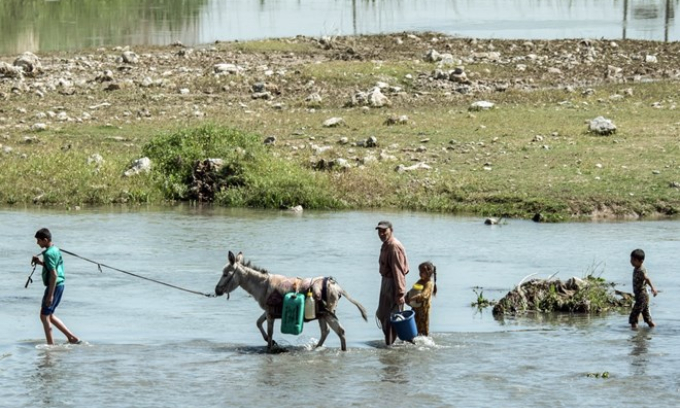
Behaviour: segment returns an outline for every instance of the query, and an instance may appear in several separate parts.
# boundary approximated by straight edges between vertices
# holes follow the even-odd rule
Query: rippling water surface
[[[513,220],[502,226],[484,226],[481,219],[428,214],[352,212],[291,214],[284,212],[178,208],[171,209],[62,212],[0,210],[0,266],[4,278],[0,290],[0,397],[1,407],[111,407],[332,406],[383,407],[389,401],[396,406],[509,406],[513,407],[675,405],[680,390],[678,305],[673,294],[678,292],[680,281],[676,272],[679,223],[674,221],[609,223],[543,224]],[[275,339],[289,352],[268,355],[254,323],[261,312],[254,301],[238,288],[230,298],[205,298],[106,269],[100,274],[96,266],[65,254],[67,279],[65,297],[57,313],[85,343],[78,345],[45,346],[38,314],[42,289],[39,281],[24,290],[31,255],[39,251],[32,236],[39,227],[50,226],[58,246],[107,265],[202,292],[212,292],[229,250],[242,252],[257,265],[276,273],[298,276],[332,275],[374,315],[378,293],[377,255],[380,243],[373,227],[382,218],[393,220],[396,235],[406,246],[412,267],[429,258],[438,266],[438,294],[432,306],[431,338],[386,349],[373,319],[364,323],[354,305],[341,300],[338,315],[347,332],[348,352],[340,352],[338,338],[331,332],[324,349],[311,348],[320,333],[316,324],[307,324],[301,336],[281,335],[277,325]],[[624,314],[585,317],[553,316],[494,319],[489,312],[470,308],[476,286],[484,287],[484,297],[498,299],[527,274],[565,278],[596,272],[630,290],[631,269],[627,256],[636,246],[647,250],[649,274],[661,292],[651,306],[658,329],[630,331]],[[587,376],[609,372],[609,379]],[[410,285],[417,277],[411,273],[406,279]]]

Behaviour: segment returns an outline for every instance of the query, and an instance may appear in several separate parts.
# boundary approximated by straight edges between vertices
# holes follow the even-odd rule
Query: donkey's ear
[[[236,258],[232,251],[229,251],[228,256],[229,263],[232,265],[235,263]]]
[[[243,256],[242,252],[239,252],[237,256],[236,255],[236,260],[238,263],[242,263],[243,261]]]

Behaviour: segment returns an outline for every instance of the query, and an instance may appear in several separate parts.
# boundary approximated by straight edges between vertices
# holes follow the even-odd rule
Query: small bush
[[[184,200],[193,199],[192,190],[196,182],[195,167],[198,162],[210,158],[224,160],[221,169],[210,176],[211,188],[214,195],[211,199],[218,204],[231,207],[284,208],[300,205],[306,208],[320,208],[327,209],[343,207],[335,197],[327,176],[316,174],[296,163],[272,156],[266,147],[261,143],[258,135],[246,133],[239,130],[214,126],[210,125],[198,128],[181,130],[173,133],[159,135],[143,148],[143,153],[151,159],[162,189],[167,198]]]
[[[143,154],[151,159],[156,173],[160,176],[160,182],[162,190],[167,197],[173,199],[187,199],[189,192],[188,186],[192,180],[192,175],[195,164],[199,161],[210,158],[219,158],[224,160],[223,177],[227,178],[226,182],[239,183],[239,179],[243,173],[243,166],[245,162],[253,157],[264,154],[264,148],[259,143],[256,135],[243,132],[238,130],[210,125],[197,128],[184,129],[171,133],[161,134],[153,138],[143,149]]]

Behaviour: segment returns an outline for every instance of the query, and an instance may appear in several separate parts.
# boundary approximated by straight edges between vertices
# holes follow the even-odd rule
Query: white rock
[[[237,65],[228,63],[220,63],[215,65],[214,66],[214,72],[217,74],[231,74],[235,75],[240,74],[243,70],[243,68]]]
[[[409,171],[422,170],[427,170],[431,169],[431,167],[425,163],[420,162],[420,163],[415,164],[410,166],[405,166],[401,164],[395,169],[396,171],[400,173]]]
[[[594,132],[601,135],[609,135],[615,133],[617,129],[613,122],[609,119],[604,118],[603,116],[599,116],[589,122],[589,131]]]
[[[343,118],[337,117],[332,117],[323,122],[323,127],[337,127],[343,125],[344,125],[345,122],[344,122]]]
[[[391,104],[390,100],[382,93],[380,88],[376,86],[370,91],[369,98],[369,102],[372,107],[380,107],[387,106]]]
[[[133,52],[128,50],[124,52],[123,52],[121,56],[123,62],[130,64],[135,64],[139,62],[139,57]]]
[[[479,101],[472,103],[469,108],[469,110],[474,111],[487,110],[492,108],[496,105],[494,103],[487,101]]]
[[[129,169],[124,172],[124,176],[128,177],[144,173],[149,173],[151,169],[151,161],[148,157],[144,157],[134,161],[132,165]]]

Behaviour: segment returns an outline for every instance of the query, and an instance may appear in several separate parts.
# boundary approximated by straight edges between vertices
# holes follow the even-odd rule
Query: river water
[[[536,407],[676,405],[679,395],[680,307],[672,294],[680,291],[680,279],[675,272],[680,223],[673,221],[541,224],[515,219],[502,226],[485,226],[482,219],[406,212],[286,212],[179,207],[161,209],[107,209],[66,212],[50,210],[0,210],[0,269],[4,273],[0,293],[0,407],[114,407],[333,406]],[[31,255],[39,251],[32,234],[42,226],[50,227],[58,246],[103,264],[200,292],[213,292],[230,249],[274,273],[296,276],[330,275],[369,310],[369,322],[364,322],[354,306],[342,299],[337,314],[347,332],[348,352],[339,351],[339,339],[331,332],[324,348],[311,348],[320,333],[316,324],[307,325],[300,336],[282,335],[277,322],[275,338],[289,352],[269,355],[255,325],[261,309],[239,288],[230,297],[210,298],[164,286],[94,265],[66,254],[66,296],[56,314],[85,342],[69,346],[57,331],[58,346],[46,347],[38,315],[42,290],[40,279],[24,290]],[[586,317],[552,316],[494,319],[489,310],[479,311],[469,306],[476,298],[473,288],[482,287],[485,298],[498,299],[528,274],[582,277],[593,272],[629,291],[632,269],[627,259],[631,249],[645,248],[650,276],[660,292],[650,307],[658,328],[630,331],[625,313]],[[379,287],[377,260],[380,243],[373,226],[386,217],[395,224],[395,235],[405,244],[413,271],[421,261],[431,260],[438,266],[438,293],[432,308],[431,338],[387,348],[381,345],[382,334],[373,321]],[[609,379],[587,376],[608,371]],[[412,273],[407,276],[409,286],[418,278]]]
[[[388,33],[407,31],[435,31],[457,36],[485,38],[540,39],[576,38],[640,39],[666,41],[680,41],[680,24],[675,16],[680,0],[397,0],[128,0],[98,1],[88,0],[1,0],[0,5],[0,54],[14,54],[26,51],[49,51],[119,45],[166,45],[178,41],[190,46],[218,41],[242,40],[302,35],[313,36]]]

